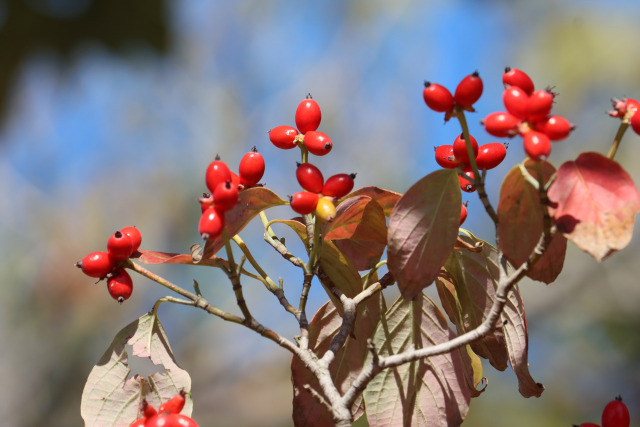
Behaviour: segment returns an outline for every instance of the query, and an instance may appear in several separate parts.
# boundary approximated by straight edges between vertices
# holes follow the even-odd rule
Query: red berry
[[[529,130],[523,137],[524,149],[527,155],[534,160],[538,161],[541,160],[545,160],[549,157],[551,150],[551,141],[547,135],[539,131]]]
[[[480,146],[476,158],[476,165],[479,170],[489,170],[495,168],[503,161],[506,156],[507,148],[504,144],[496,142],[485,144]]]
[[[461,205],[461,210],[460,221],[459,225],[462,225],[465,221],[467,219],[468,213],[467,206],[467,202],[463,202]]]
[[[332,176],[328,178],[323,187],[321,193],[325,196],[329,196],[338,199],[346,195],[353,189],[354,185],[354,180],[357,174],[353,174],[340,173]]]
[[[630,415],[627,406],[622,402],[622,398],[619,396],[607,404],[602,412],[601,421],[602,427],[629,427],[630,423]]]
[[[463,78],[456,88],[454,95],[455,103],[464,107],[470,107],[481,97],[483,90],[483,83],[477,71]]]
[[[172,413],[177,414],[181,412],[185,404],[186,391],[181,390],[178,394],[169,400],[160,405],[157,412],[164,413]]]
[[[582,423],[578,426],[574,425],[573,427],[600,427],[600,425],[593,423],[588,422],[586,423]]]
[[[435,148],[435,159],[438,164],[442,167],[448,169],[455,169],[459,163],[455,157],[453,151],[453,145],[442,145]]]
[[[120,268],[115,271],[113,275],[108,278],[107,285],[108,291],[111,296],[120,303],[124,302],[126,300],[131,296],[133,289],[133,283],[131,278],[129,274],[124,269]]]
[[[296,171],[296,177],[298,181],[302,188],[310,192],[317,193],[321,193],[324,183],[324,179],[321,171],[315,166],[309,163],[298,164]]]
[[[147,419],[143,417],[142,417],[133,422],[129,427],[145,427],[145,426]]]
[[[305,191],[301,191],[294,194],[290,198],[290,204],[292,209],[299,214],[304,215],[312,213],[316,208],[318,201],[320,197],[317,193]]]
[[[205,210],[213,205],[213,196],[209,193],[203,193],[202,197],[197,200],[199,201],[201,208],[201,213],[204,213]]]
[[[509,86],[503,93],[503,102],[508,112],[519,119],[524,120],[528,119],[528,103],[529,97],[524,90],[516,86]]]
[[[550,140],[555,141],[565,139],[576,127],[565,118],[557,115],[553,115],[539,121],[534,124],[536,130],[543,132],[548,136]]]
[[[436,83],[432,83],[425,81],[423,93],[424,101],[429,108],[437,112],[446,112],[452,109],[454,104],[454,100],[452,95],[448,89],[441,85]]]
[[[240,183],[240,179],[239,175],[231,171],[231,183],[234,187],[238,188],[238,191],[242,190],[244,187],[244,185]]]
[[[544,119],[550,112],[552,108],[555,95],[556,94],[549,89],[537,90],[529,97],[527,105],[528,105],[528,122],[535,122]]]
[[[522,89],[527,95],[531,95],[534,91],[534,84],[530,77],[524,72],[518,69],[506,67],[502,77],[502,80],[505,87],[512,86],[518,87]]]
[[[203,239],[208,240],[213,240],[220,236],[224,228],[225,222],[224,213],[218,210],[215,205],[206,209],[202,215],[199,222],[199,232]]]
[[[213,194],[213,199],[214,205],[219,212],[225,212],[233,208],[237,204],[239,195],[238,188],[232,185],[231,181],[227,181],[227,182],[219,184],[216,188]]]
[[[191,418],[185,415],[181,414],[168,414],[167,417],[167,422],[166,427],[198,427],[198,424]]]
[[[168,415],[164,414],[158,414],[148,419],[145,424],[145,427],[170,427],[171,425],[169,421]]]
[[[134,226],[127,226],[120,230],[124,234],[128,235],[131,239],[133,244],[132,249],[132,254],[139,249],[142,241],[142,237],[140,231]]]
[[[218,185],[232,180],[231,172],[226,163],[220,160],[219,156],[216,156],[216,160],[211,163],[210,164],[207,169],[205,178],[207,187],[210,193],[213,193]]]
[[[518,133],[518,126],[520,123],[519,119],[511,114],[504,112],[493,112],[486,116],[483,122],[486,131],[490,134],[497,137],[512,137]]]
[[[609,115],[617,118],[624,119],[628,112],[632,112],[637,111],[640,107],[640,103],[634,99],[628,98],[624,98],[620,100],[613,98],[611,101],[614,109],[608,112]]]
[[[129,235],[125,234],[120,231],[116,231],[115,233],[111,235],[107,242],[107,250],[111,258],[115,260],[124,260],[128,258],[133,252],[133,240]]]
[[[239,171],[240,183],[246,187],[250,187],[257,184],[263,176],[265,169],[265,162],[263,156],[259,153],[257,151],[256,147],[253,147],[253,150],[245,154],[241,160],[239,166]]]
[[[115,261],[107,252],[101,251],[93,252],[87,255],[80,261],[76,263],[77,267],[82,269],[85,274],[91,277],[102,278],[108,275],[115,267]]]
[[[297,130],[291,126],[281,125],[282,126],[277,126],[269,131],[269,138],[272,143],[278,148],[283,149],[291,149],[296,147],[295,138],[298,134]]]
[[[631,118],[630,123],[631,126],[634,131],[635,132],[640,135],[640,113],[635,112]]]
[[[473,171],[468,169],[463,169],[462,171],[465,176],[469,178],[465,178],[463,175],[459,175],[459,179],[460,187],[463,191],[468,192],[473,192],[475,191],[475,187],[473,183],[474,179],[475,179]]]
[[[466,143],[463,137],[463,134],[461,134],[453,141],[453,151],[455,158],[455,160],[466,165],[469,165],[470,161],[468,154]],[[474,156],[477,156],[478,152],[478,144],[476,140],[473,136],[469,135],[471,145]]]
[[[321,119],[321,111],[316,101],[312,99],[310,94],[308,94],[306,99],[299,103],[295,113],[295,120],[296,126],[299,132],[305,134],[309,131],[315,131],[319,126]]]
[[[307,149],[310,153],[318,156],[322,156],[327,154],[331,151],[332,147],[332,143],[330,139],[327,135],[322,132],[309,130],[305,133],[304,138],[304,144]]]

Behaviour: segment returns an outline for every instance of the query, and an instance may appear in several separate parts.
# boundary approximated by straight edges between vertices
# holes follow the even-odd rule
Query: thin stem
[[[154,305],[151,313],[155,316],[157,316],[157,312],[161,303],[165,302],[169,302],[171,303],[184,305],[195,306],[195,305],[194,301],[177,298],[169,296],[167,296],[162,298],[158,299]]]
[[[263,280],[262,281],[268,289],[269,291],[273,292],[277,290],[278,286],[267,274],[261,267],[255,259],[248,248],[244,241],[237,235],[233,236],[233,240],[238,246],[242,251],[244,255]]]
[[[624,134],[629,126],[629,123],[622,121],[615,136],[611,147],[607,156],[608,158],[613,160],[616,154]]]

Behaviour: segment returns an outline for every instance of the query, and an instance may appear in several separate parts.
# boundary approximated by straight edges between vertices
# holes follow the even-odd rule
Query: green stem
[[[614,140],[607,156],[608,158],[613,160],[616,154],[624,134],[629,126],[629,124],[622,121],[615,136]]]
[[[152,310],[152,315],[157,316],[157,312],[161,303],[166,302],[167,302],[184,305],[195,306],[195,305],[194,301],[190,300],[186,300],[169,296],[161,298],[160,299],[156,301]]]
[[[234,241],[242,251],[244,255],[249,262],[262,278],[263,282],[270,291],[273,292],[278,289],[278,285],[270,278],[255,259],[248,248],[243,240],[237,235],[233,237]]]

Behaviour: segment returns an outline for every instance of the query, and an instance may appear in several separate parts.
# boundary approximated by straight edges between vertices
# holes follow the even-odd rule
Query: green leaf
[[[519,166],[516,166],[508,173],[503,182],[501,189],[498,207],[498,233],[500,248],[511,264],[516,268],[523,264],[531,255],[544,230],[543,216],[546,206],[541,206],[538,190],[526,181]],[[562,270],[566,251],[567,239],[558,232],[553,238],[545,253],[527,273],[528,277],[548,284],[554,282]],[[540,162],[545,184],[555,171],[554,167],[548,162]],[[537,174],[534,161],[528,159],[525,165],[526,169],[531,176],[536,178]]]
[[[146,314],[128,325],[117,334],[110,346],[92,370],[84,387],[81,404],[81,413],[86,425],[97,426],[121,426],[130,424],[139,417],[139,409],[143,398],[157,409],[159,404],[173,397],[182,390],[187,391],[187,401],[182,413],[190,416],[192,409],[190,394],[191,380],[189,374],[177,365],[163,328],[158,318],[150,314]],[[156,372],[145,379],[138,375],[130,377],[131,371],[128,364],[128,356],[126,345],[132,346],[132,356],[150,359],[153,364],[163,368],[164,372]]]
[[[388,240],[388,267],[397,281],[400,291],[405,298],[411,299],[434,281],[453,248],[457,238],[460,219],[461,195],[458,178],[455,171],[442,169],[431,173],[412,186],[398,201],[389,219]]]
[[[348,297],[352,298],[362,291],[362,280],[355,265],[349,259],[345,257],[332,241],[326,241],[322,242],[321,252],[319,262],[323,271],[329,278],[334,285]],[[338,308],[342,313],[342,304],[330,289],[330,284],[320,277],[321,284],[331,300]]]
[[[465,347],[444,354],[436,356],[384,370],[371,381],[363,393],[370,427],[395,426],[419,426],[442,427],[459,426],[463,421],[468,411],[474,380],[474,374],[471,360]],[[417,348],[423,348],[451,340],[455,335],[449,328],[446,318],[432,301],[421,293],[414,300],[398,299],[382,319],[374,335],[373,342],[380,355],[385,356]]]
[[[361,372],[367,353],[367,341],[373,333],[379,321],[384,302],[382,294],[378,293],[359,306],[352,333],[347,339],[344,346],[337,352],[334,360],[329,367],[332,379],[342,394],[346,391]],[[323,427],[333,425],[331,414],[312,395],[307,386],[324,396],[316,378],[304,365],[299,358],[294,356],[292,360],[292,381],[294,390],[293,407],[293,417],[295,426],[316,427]],[[317,311],[309,326],[309,348],[320,357],[328,350],[332,339],[339,330],[342,323],[342,317],[332,302],[328,302]],[[356,400],[352,408],[353,419],[357,419],[364,412],[364,406],[361,398]]]
[[[346,199],[358,196],[366,196],[377,202],[383,209],[384,214],[388,217],[391,213],[395,205],[402,195],[399,193],[373,186],[369,186],[358,189],[346,196]]]

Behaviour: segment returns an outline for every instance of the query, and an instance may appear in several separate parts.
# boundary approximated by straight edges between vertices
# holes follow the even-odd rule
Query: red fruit
[[[170,414],[166,416],[168,422],[165,426],[172,427],[198,427],[198,424],[191,418],[185,415],[181,414]]]
[[[213,194],[213,199],[214,205],[219,212],[225,212],[233,208],[238,202],[239,192],[237,187],[232,185],[230,180],[226,182],[219,184],[216,188]]]
[[[125,234],[120,231],[116,231],[115,233],[111,235],[107,242],[107,250],[111,258],[115,260],[124,260],[128,258],[133,252],[133,240],[129,235]]]
[[[201,208],[201,213],[204,213],[205,210],[213,205],[213,196],[209,193],[203,193],[202,197],[197,200],[199,201]]]
[[[226,164],[226,163],[220,160],[219,156],[216,156],[216,160],[211,163],[208,167],[206,173],[206,184],[209,192],[213,194],[216,188],[220,183],[224,183],[232,180],[232,176],[230,170]]]
[[[535,122],[544,119],[550,112],[552,108],[555,95],[556,94],[549,89],[537,90],[530,96],[527,104],[528,108],[528,122]]]
[[[131,424],[130,427],[145,427],[145,426],[147,419],[143,417],[138,419]]]
[[[305,134],[309,131],[315,131],[319,126],[321,119],[321,111],[316,101],[312,99],[310,94],[308,94],[306,99],[301,102],[298,106],[295,113],[295,122],[299,132]]]
[[[640,113],[635,112],[630,121],[630,124],[633,130],[638,134],[640,134]]]
[[[308,151],[313,154],[318,156],[322,156],[327,154],[331,151],[332,147],[332,143],[330,139],[327,135],[322,132],[309,130],[311,131],[306,132],[304,136],[304,144]]]
[[[98,278],[103,278],[112,271],[115,269],[115,261],[107,252],[101,251],[96,252],[93,252],[87,255],[80,261],[75,264],[79,269],[80,267],[87,276]]]
[[[486,144],[480,146],[476,158],[476,165],[479,170],[489,170],[495,168],[503,161],[506,156],[507,148],[505,144],[494,142]]]
[[[321,193],[325,196],[333,197],[337,199],[347,195],[354,187],[354,180],[357,174],[353,174],[340,173],[332,176],[328,178],[323,187]]]
[[[206,209],[202,215],[199,222],[199,232],[203,239],[208,240],[213,240],[222,234],[225,223],[224,213],[218,210],[215,205]]]
[[[606,405],[602,413],[601,419],[602,427],[629,427],[630,423],[630,415],[627,406],[622,402],[622,398],[619,396]]]
[[[257,152],[255,145],[252,150],[244,155],[239,164],[239,170],[240,184],[249,187],[256,185],[263,176],[265,169],[265,162],[263,156]]]
[[[468,213],[467,206],[467,202],[463,202],[461,205],[460,226],[461,225],[464,223],[467,218]]]
[[[462,171],[463,173],[468,179],[461,175],[458,176],[459,178],[460,187],[463,191],[468,192],[473,192],[475,191],[475,187],[473,183],[474,178],[475,179],[473,171],[468,169],[463,169]]]
[[[523,137],[524,149],[527,155],[534,160],[538,161],[541,160],[545,160],[549,157],[551,150],[551,142],[548,136],[542,132],[531,130],[526,133]]]
[[[438,164],[442,167],[448,169],[454,169],[458,166],[459,162],[457,161],[453,152],[453,145],[442,145],[435,148],[435,159]]]
[[[171,425],[169,421],[168,415],[164,414],[158,414],[148,419],[145,424],[145,427],[170,427]]]
[[[578,426],[576,425],[572,426],[574,427],[600,427],[600,425],[594,423],[586,422],[588,423],[583,423]]]
[[[456,88],[454,95],[454,100],[456,104],[465,107],[470,107],[481,97],[483,90],[483,83],[477,71],[463,78]]]
[[[547,117],[541,121],[535,122],[535,129],[544,133],[548,136],[550,140],[555,141],[564,139],[569,136],[570,132],[575,129],[575,126],[570,123],[567,119],[561,116],[556,115]]]
[[[237,174],[232,171],[231,172],[231,183],[234,187],[238,188],[238,191],[241,191],[243,188],[244,190],[244,185],[240,183],[240,178]]]
[[[295,139],[298,134],[297,130],[291,126],[281,125],[282,126],[277,126],[269,131],[269,138],[272,143],[278,148],[283,149],[291,149],[296,147]]]
[[[297,163],[296,177],[302,188],[310,192],[317,193],[321,193],[324,183],[324,178],[321,171],[315,166],[309,163]]]
[[[131,296],[133,288],[132,280],[129,274],[124,269],[120,268],[115,271],[113,275],[108,278],[107,285],[108,291],[111,296],[120,303],[124,302],[126,300]]]
[[[425,81],[423,93],[424,101],[429,108],[437,112],[445,112],[449,111],[453,108],[454,102],[453,96],[448,89],[441,85],[436,83],[432,83]]]
[[[524,90],[516,86],[509,86],[503,93],[503,102],[508,112],[519,119],[524,120],[528,119],[528,103],[529,97]]]
[[[483,122],[486,131],[490,134],[497,137],[510,137],[515,136],[518,132],[518,126],[520,123],[519,119],[511,114],[504,112],[493,112],[486,116]]]
[[[506,67],[502,77],[502,80],[505,87],[512,86],[518,87],[522,89],[527,95],[531,95],[534,91],[534,84],[530,77],[524,72],[518,69]]]
[[[128,235],[132,241],[132,249],[131,254],[138,250],[140,246],[142,241],[142,237],[140,231],[134,226],[127,226],[120,230],[124,234]]]
[[[157,412],[164,413],[172,413],[177,414],[181,412],[185,404],[186,398],[186,392],[182,389],[178,394],[169,400],[160,405]]]
[[[292,209],[299,214],[304,215],[312,213],[316,208],[318,201],[320,197],[317,193],[305,191],[301,191],[294,194],[290,198],[290,204]]]
[[[634,99],[628,98],[624,98],[621,100],[614,98],[611,101],[614,109],[608,112],[609,115],[613,117],[624,119],[627,114],[636,111],[640,108],[640,103]]]
[[[455,158],[455,160],[468,166],[470,162],[466,145],[466,143],[463,137],[463,134],[461,134],[453,141],[453,151]],[[469,137],[474,157],[478,155],[478,144],[476,140],[473,136],[469,135]]]

